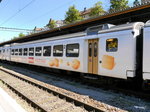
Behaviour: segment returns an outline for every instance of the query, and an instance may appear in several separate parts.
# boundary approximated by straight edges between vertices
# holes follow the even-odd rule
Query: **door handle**
[[[101,59],[99,62],[100,63],[102,63]]]

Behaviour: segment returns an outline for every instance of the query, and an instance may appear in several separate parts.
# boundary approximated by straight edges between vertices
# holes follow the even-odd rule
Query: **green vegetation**
[[[128,0],[110,0],[111,6],[110,5],[110,10],[108,11],[115,11],[119,10],[130,7],[128,5]]]
[[[82,20],[83,19],[80,14],[80,12],[74,7],[76,6],[70,6],[67,12],[66,13],[65,17],[65,21],[67,24],[71,23]]]
[[[50,28],[55,28],[56,26],[56,21],[51,19],[50,20],[49,22],[46,26]]]
[[[91,8],[90,16],[93,17],[91,16],[96,16],[103,15],[105,12],[102,6],[102,2],[98,2],[94,5],[95,6]]]
[[[24,37],[26,35],[22,33],[19,33],[18,37],[14,37],[10,40],[18,39],[16,38]]]

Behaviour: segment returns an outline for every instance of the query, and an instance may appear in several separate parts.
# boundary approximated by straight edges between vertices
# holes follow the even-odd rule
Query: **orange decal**
[[[57,68],[59,65],[59,61],[56,57],[54,60],[54,64]]]
[[[115,61],[113,60],[115,60],[113,56],[105,55],[102,57],[102,67],[106,69],[111,70],[113,69],[115,65]]]
[[[74,69],[78,69],[80,66],[80,61],[76,59],[75,58],[72,62],[72,68]]]
[[[59,67],[59,61],[56,57],[55,59],[50,61],[49,64],[49,66],[54,66]]]
[[[67,66],[70,66],[70,64],[71,63],[67,62]]]
[[[49,64],[49,66],[54,66],[54,62],[52,61],[50,61]]]

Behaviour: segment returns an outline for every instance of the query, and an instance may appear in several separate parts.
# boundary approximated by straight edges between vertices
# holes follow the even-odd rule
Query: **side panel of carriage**
[[[1,47],[0,52],[0,58],[1,60],[5,60],[9,61],[10,59],[10,46],[4,46],[6,47]]]
[[[133,38],[132,29],[128,29],[130,30],[124,30],[116,32],[113,32],[101,34],[98,35],[99,39],[100,37],[99,42],[99,59],[98,70],[98,74],[105,76],[114,77],[118,78],[127,79],[127,77],[133,77],[135,76],[134,72],[135,72],[136,46],[136,38]]]
[[[143,35],[144,39],[143,40],[143,79],[146,80],[150,80],[150,23],[148,24],[146,24],[144,28],[144,32]]]
[[[85,51],[86,51],[84,46],[85,42],[82,38],[79,37],[78,39],[74,38],[70,39],[58,40],[54,40],[52,41],[35,43],[22,45],[17,45],[12,47],[12,50],[14,50],[12,57],[11,55],[11,60],[17,62],[25,63],[35,65],[47,67],[61,69],[70,70],[72,71],[85,72],[87,68],[83,65],[85,56],[83,55]],[[20,55],[20,51],[22,49],[21,53]],[[51,53],[49,54],[47,56],[47,53]]]

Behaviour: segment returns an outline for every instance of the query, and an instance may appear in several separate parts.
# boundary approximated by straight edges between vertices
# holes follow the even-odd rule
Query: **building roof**
[[[84,11],[80,11],[81,16],[88,14],[91,12],[91,8],[89,9],[85,9],[84,7]]]

